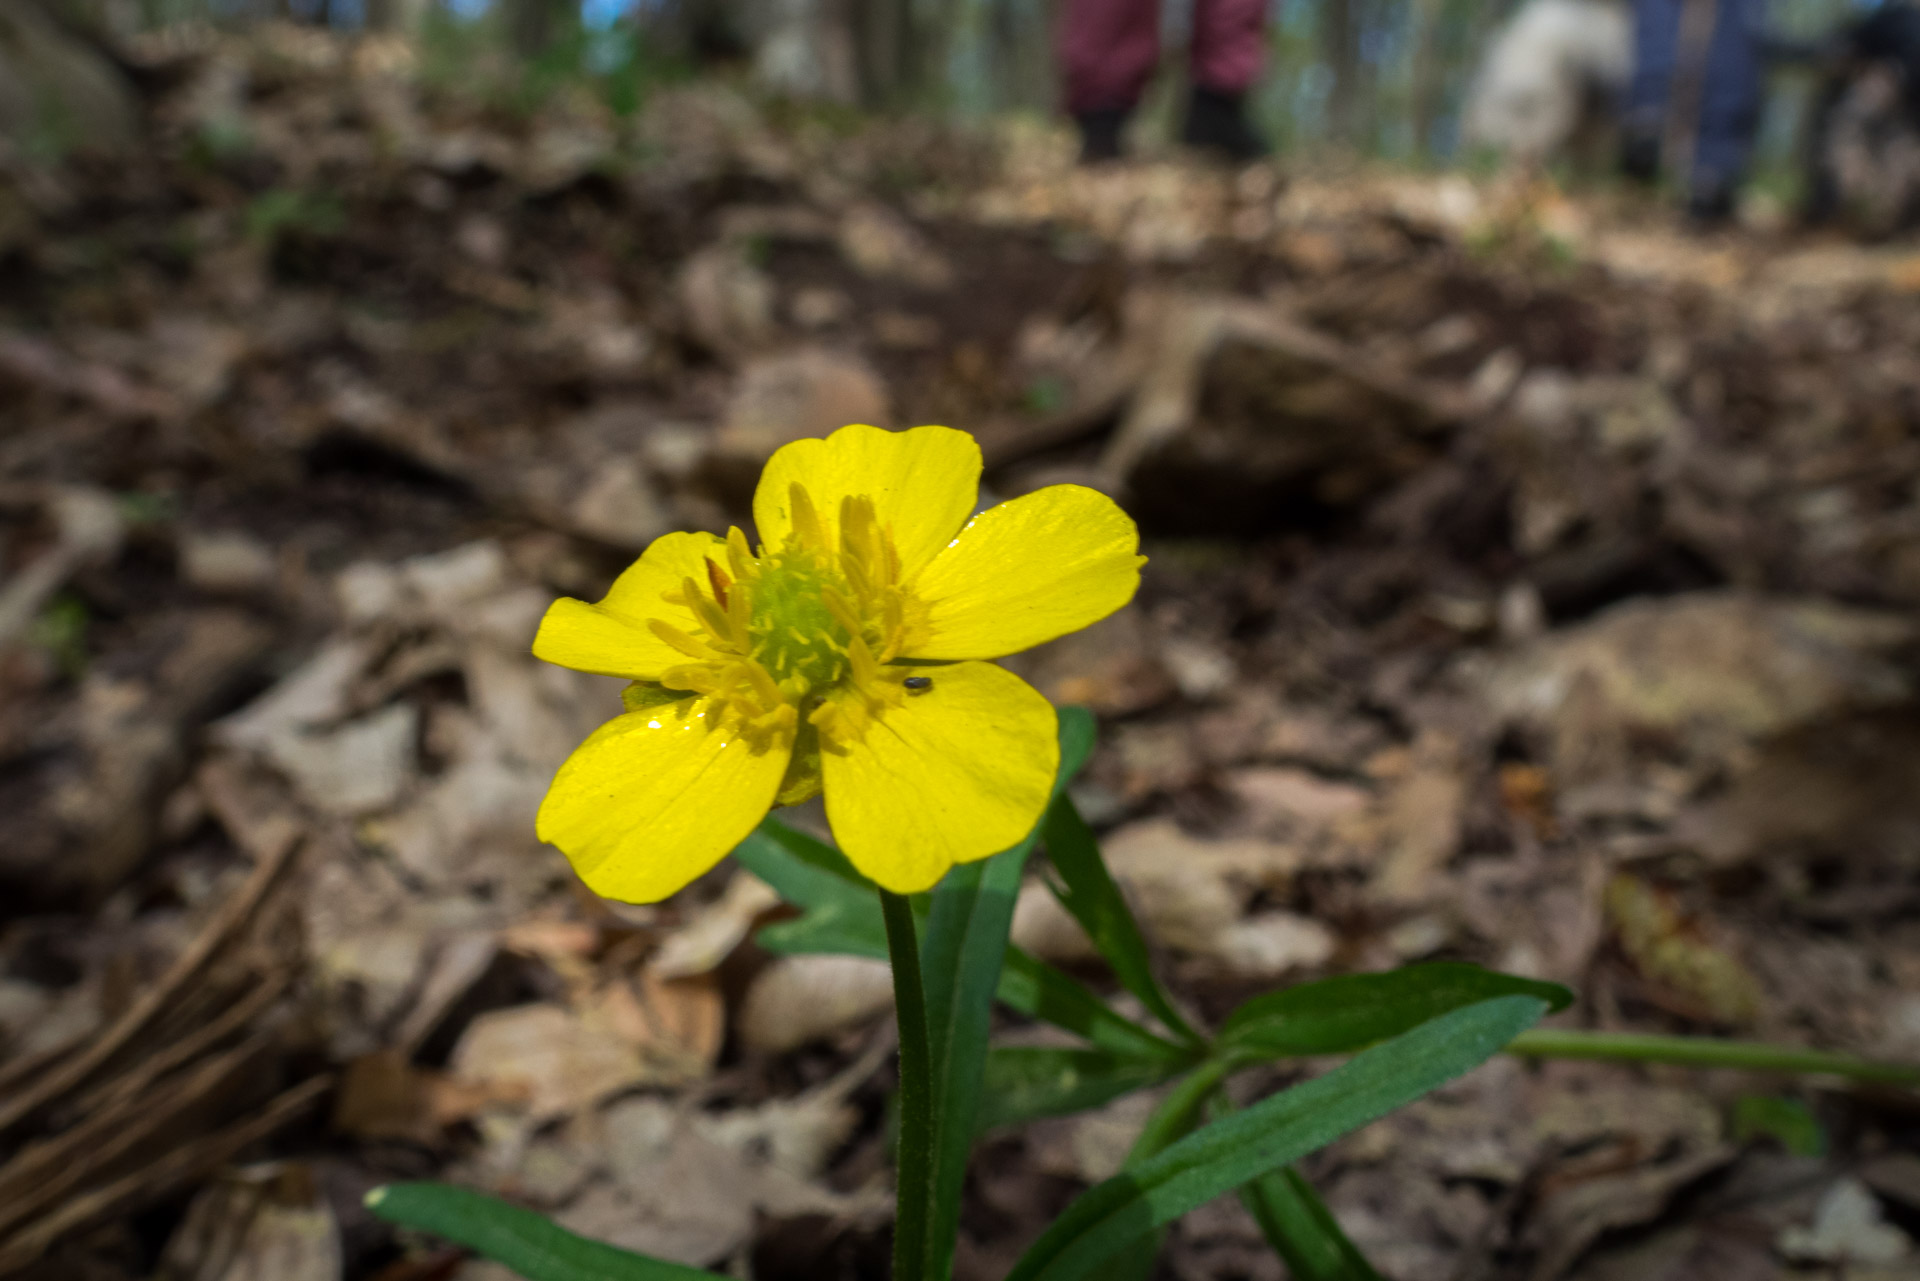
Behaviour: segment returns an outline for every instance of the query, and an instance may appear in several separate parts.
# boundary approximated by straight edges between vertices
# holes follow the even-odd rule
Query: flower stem
[[[1677,1036],[1646,1035],[1536,1028],[1522,1033],[1505,1047],[1508,1053],[1527,1057],[1627,1061],[1843,1076],[1857,1080],[1913,1086],[1920,1085],[1920,1066],[1869,1060],[1849,1055],[1780,1045]]]
[[[881,890],[880,897],[887,932],[895,993],[899,1048],[899,1118],[896,1160],[897,1206],[893,1252],[893,1281],[922,1281],[926,1266],[931,1195],[933,1179],[930,1040],[914,914],[906,897]]]

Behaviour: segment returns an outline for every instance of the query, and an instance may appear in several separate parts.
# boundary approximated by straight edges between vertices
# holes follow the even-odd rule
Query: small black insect
[[[905,689],[912,694],[922,694],[932,689],[933,682],[931,677],[923,676],[906,677],[903,682]]]

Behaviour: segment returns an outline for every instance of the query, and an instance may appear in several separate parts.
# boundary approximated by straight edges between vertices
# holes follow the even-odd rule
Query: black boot
[[[1122,134],[1131,111],[1124,108],[1111,108],[1077,113],[1075,119],[1081,133],[1082,143],[1080,164],[1099,164],[1119,160],[1123,155]]]
[[[1736,209],[1737,183],[1730,178],[1722,175],[1697,175],[1692,185],[1687,204],[1687,218],[1696,228],[1704,230],[1719,227],[1731,221]]]
[[[1268,155],[1270,148],[1248,122],[1244,110],[1244,95],[1222,92],[1195,86],[1191,93],[1181,141],[1190,146],[1222,153],[1235,162],[1247,162]]]
[[[1621,145],[1620,168],[1623,175],[1633,181],[1648,185],[1657,183],[1660,173],[1661,151],[1661,139],[1658,133],[1629,130],[1624,132]]]

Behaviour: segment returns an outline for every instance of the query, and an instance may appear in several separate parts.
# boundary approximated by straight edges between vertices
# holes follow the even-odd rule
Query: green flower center
[[[850,633],[828,604],[828,592],[844,599],[849,590],[845,577],[810,549],[791,545],[763,561],[761,571],[752,585],[749,622],[750,654],[783,688],[798,682],[810,693],[838,683],[848,674]]]

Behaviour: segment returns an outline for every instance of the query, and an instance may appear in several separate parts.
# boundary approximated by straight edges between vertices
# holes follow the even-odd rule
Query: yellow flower
[[[1055,711],[1037,691],[990,660],[1077,630],[1118,610],[1137,591],[1141,558],[1134,522],[1106,496],[1081,486],[1054,485],[972,516],[982,461],[971,435],[938,426],[895,432],[855,425],[781,448],[763,471],[752,510],[763,543],[756,553],[743,534],[671,533],[654,542],[597,604],[561,598],[546,613],[532,652],[560,666],[629,678],[625,714],[599,728],[561,767],[538,814],[538,836],[563,850],[590,888],[610,898],[647,903],[669,896],[720,861],[775,804],[792,804],[823,791],[833,833],[852,863],[878,884],[900,893],[928,890],[956,863],[983,859],[1023,839],[1047,804],[1058,761]]]

